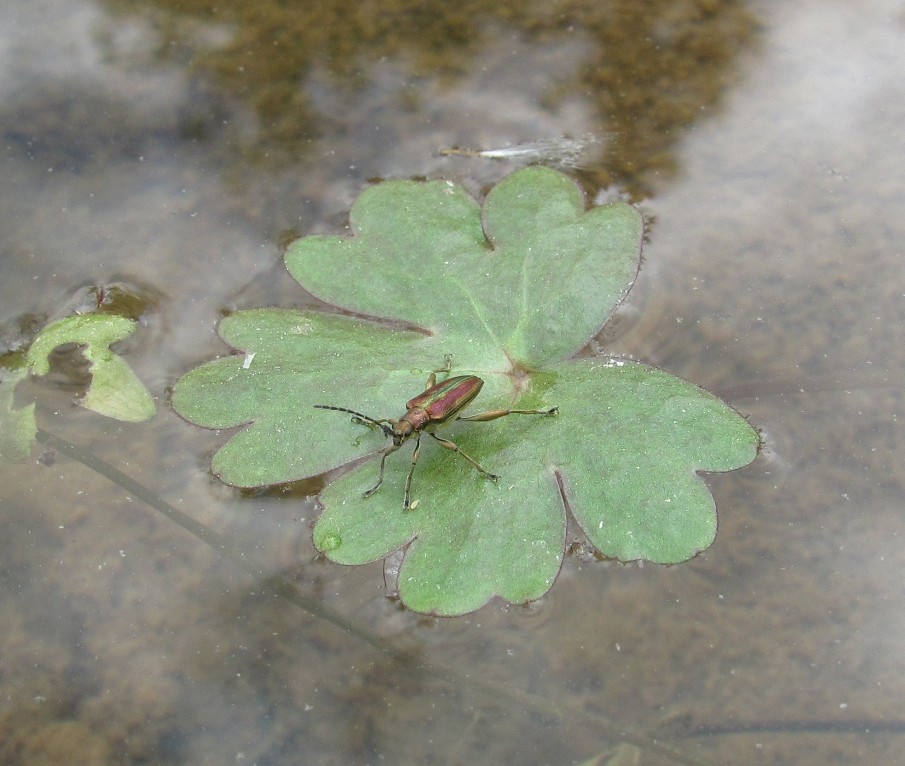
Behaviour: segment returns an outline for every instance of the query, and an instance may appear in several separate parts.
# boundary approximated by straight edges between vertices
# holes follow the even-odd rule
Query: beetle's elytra
[[[479,463],[464,452],[454,443],[435,434],[434,428],[452,419],[467,421],[489,421],[512,414],[555,415],[559,410],[555,407],[545,410],[520,410],[496,409],[469,416],[462,416],[457,414],[477,396],[483,385],[483,379],[473,375],[454,376],[437,383],[437,373],[451,371],[451,357],[447,356],[445,366],[431,372],[424,391],[407,402],[405,414],[396,419],[375,419],[351,409],[329,405],[313,405],[317,408],[345,412],[353,415],[353,421],[369,426],[378,426],[392,442],[382,450],[379,474],[376,484],[363,494],[367,498],[377,491],[383,482],[386,458],[414,435],[416,440],[411,467],[405,485],[403,508],[407,511],[413,507],[410,501],[412,479],[420,451],[420,440],[423,433],[427,433],[443,447],[459,454],[481,473],[495,482],[499,477],[483,468]]]

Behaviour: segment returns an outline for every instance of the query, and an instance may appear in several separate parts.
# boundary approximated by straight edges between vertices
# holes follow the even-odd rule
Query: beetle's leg
[[[448,440],[438,436],[432,432],[427,432],[445,448],[455,452],[465,459],[475,468],[481,473],[494,481],[499,480],[499,476],[490,472],[485,469],[475,460],[463,451],[454,443]]]
[[[433,370],[430,374],[424,389],[425,391],[436,385],[436,379],[437,373],[443,372],[450,373],[452,368],[452,354],[447,354],[445,357],[445,363],[443,367]]]
[[[512,414],[526,414],[545,415],[550,416],[558,414],[558,406],[547,410],[520,410],[500,409],[492,410],[468,416],[460,416],[456,418],[457,420],[470,421],[481,421],[479,422],[489,421]]]
[[[421,432],[418,432],[415,445],[412,456],[411,463],[411,468],[407,477],[404,493],[404,501],[403,510],[411,510],[410,499],[410,490],[414,471],[420,455],[420,444]]]
[[[369,497],[377,491],[383,482],[384,476],[385,461],[388,455],[397,450],[399,446],[395,444],[391,444],[381,451],[381,460],[378,480],[376,484],[364,493],[364,497]]]

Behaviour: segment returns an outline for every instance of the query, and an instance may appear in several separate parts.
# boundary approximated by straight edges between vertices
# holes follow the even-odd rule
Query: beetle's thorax
[[[421,428],[427,423],[429,419],[426,412],[419,408],[417,408],[409,411],[399,419],[391,422],[392,430],[392,436],[394,444],[399,446],[404,442],[415,432]]]

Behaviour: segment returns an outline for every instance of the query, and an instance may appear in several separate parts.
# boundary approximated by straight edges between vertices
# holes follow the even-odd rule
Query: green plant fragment
[[[85,358],[90,364],[91,382],[85,395],[80,401],[81,406],[108,417],[129,422],[139,422],[151,418],[157,409],[149,392],[125,360],[111,350],[110,346],[131,334],[137,326],[136,321],[120,316],[97,314],[68,316],[45,327],[34,341],[27,354],[27,362],[34,374],[45,375],[49,370],[49,354],[60,345],[74,343],[82,347]]]

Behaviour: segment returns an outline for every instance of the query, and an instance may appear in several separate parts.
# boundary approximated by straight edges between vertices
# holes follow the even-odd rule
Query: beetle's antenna
[[[384,433],[388,437],[392,435],[392,430],[386,424],[361,413],[347,408],[329,405],[312,405],[316,408],[344,412],[354,415],[366,424],[369,423],[378,426]]]

